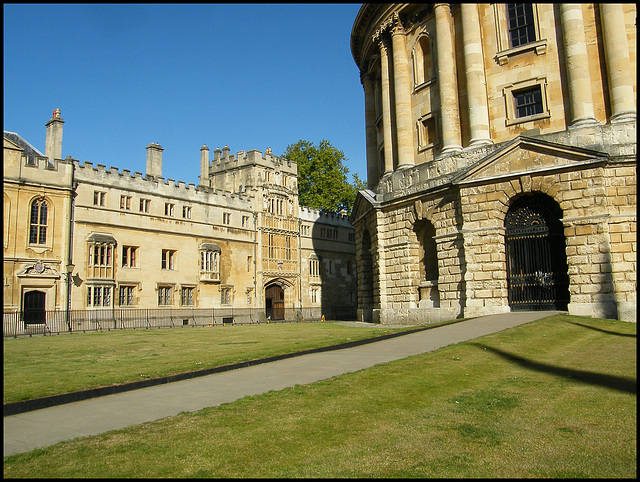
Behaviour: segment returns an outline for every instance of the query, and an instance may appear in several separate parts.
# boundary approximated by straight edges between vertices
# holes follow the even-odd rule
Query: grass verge
[[[4,458],[4,477],[385,477],[525,477],[548,478],[637,477],[636,360],[636,324],[558,315],[474,340],[316,383],[244,398],[235,402],[173,417]]]
[[[3,403],[8,403],[173,375],[291,353],[403,331],[411,328],[352,327],[331,323],[280,323],[244,326],[214,327],[194,327],[177,329],[110,331],[5,340],[3,344]]]

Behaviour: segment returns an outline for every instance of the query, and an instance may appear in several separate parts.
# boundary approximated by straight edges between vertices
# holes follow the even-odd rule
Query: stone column
[[[384,152],[384,171],[383,176],[393,172],[393,152],[391,120],[390,85],[388,51],[387,46],[381,38],[379,44],[381,56],[381,87],[382,101]]]
[[[376,136],[376,128],[375,123],[376,119],[375,110],[375,100],[374,95],[373,82],[370,74],[361,74],[365,98],[365,114],[366,136],[367,181],[368,186],[371,190],[377,185],[379,178],[377,157],[378,159]]]
[[[434,4],[436,24],[436,41],[438,68],[438,79],[441,107],[440,105],[443,144],[441,155],[449,155],[461,150],[461,135],[456,73],[454,45],[452,30],[452,18],[449,4]]]
[[[587,49],[581,4],[560,4],[562,28],[571,106],[571,120],[570,125],[577,126],[596,124],[590,78]]]
[[[471,137],[470,147],[491,144],[490,133],[488,104],[486,90],[486,84],[482,46],[482,41],[477,4],[471,3],[460,3],[462,17],[464,49],[469,116],[470,133]]]
[[[606,61],[609,85],[612,115],[610,121],[613,123],[636,119],[636,106],[634,98],[633,79],[630,69],[628,42],[623,8],[623,4],[608,4],[602,3],[600,7]]]
[[[409,60],[406,50],[404,30],[398,17],[396,15],[391,31],[393,55],[395,105],[396,132],[397,138],[398,168],[415,166],[414,145],[414,124],[411,111],[411,88],[409,70]]]

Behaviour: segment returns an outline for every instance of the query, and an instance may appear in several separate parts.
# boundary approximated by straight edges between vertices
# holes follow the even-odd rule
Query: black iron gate
[[[566,310],[569,300],[569,289],[564,232],[561,221],[562,213],[557,203],[545,195],[534,195],[521,198],[510,208],[505,221],[506,233],[506,246],[508,277],[509,305],[515,311]]]

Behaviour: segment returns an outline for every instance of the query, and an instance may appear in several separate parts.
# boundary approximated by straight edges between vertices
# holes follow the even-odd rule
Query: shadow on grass
[[[485,349],[519,365],[524,368],[556,375],[572,380],[588,384],[600,386],[636,395],[637,383],[635,379],[572,369],[559,367],[529,360],[519,356],[479,343],[475,343],[471,342],[472,345]]]
[[[637,334],[626,334],[608,330],[603,329],[588,325],[571,321],[565,320],[568,323],[585,328],[586,328],[603,333],[608,334],[624,337],[637,338]]]

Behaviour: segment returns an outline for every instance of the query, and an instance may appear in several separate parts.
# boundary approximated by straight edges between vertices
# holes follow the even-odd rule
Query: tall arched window
[[[47,219],[48,207],[46,201],[43,199],[38,199],[33,201],[31,208],[29,244],[46,244],[47,226]]]
[[[434,76],[433,65],[431,51],[431,45],[430,38],[426,35],[422,35],[418,41],[414,50],[414,85],[419,86],[431,80]]]

